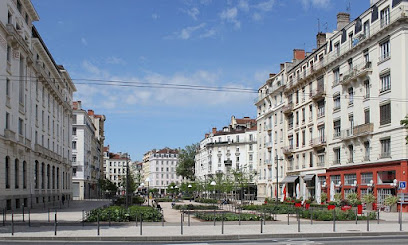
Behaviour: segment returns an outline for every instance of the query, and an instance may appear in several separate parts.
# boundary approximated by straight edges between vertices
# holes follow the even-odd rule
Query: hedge
[[[132,206],[127,209],[123,207],[119,206],[112,206],[107,208],[101,209],[96,209],[92,210],[86,220],[88,222],[96,222],[98,213],[99,213],[99,221],[109,221],[109,217],[112,222],[121,222],[136,221],[136,214],[139,220],[142,214],[143,221],[150,221],[157,222],[162,220],[162,214],[158,210],[152,207],[140,206]]]
[[[261,217],[255,214],[243,213],[241,213],[241,215],[233,213],[226,213],[224,214],[218,213],[215,214],[215,220],[218,221],[222,221],[223,217],[225,221],[240,221],[238,220],[245,221],[258,221],[262,218]],[[207,221],[213,221],[214,219],[214,213],[210,212],[199,212],[195,214],[196,218]],[[265,216],[266,221],[267,220],[272,220],[272,216]]]
[[[218,201],[214,199],[198,198],[194,200],[196,201],[195,202],[203,203],[207,203],[216,204],[217,202]]]
[[[181,210],[211,210],[218,209],[218,206],[214,205],[196,205],[189,204],[185,205],[176,205],[175,204],[174,209]]]

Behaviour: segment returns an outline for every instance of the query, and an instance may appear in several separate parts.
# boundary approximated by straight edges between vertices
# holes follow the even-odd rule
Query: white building
[[[105,178],[110,181],[114,183],[118,188],[119,186],[119,190],[123,195],[126,187],[124,184],[124,180],[126,179],[126,176],[128,165],[130,170],[134,168],[129,155],[126,153],[113,153],[109,152],[109,146],[105,148],[104,157],[105,161],[104,166]]]
[[[104,125],[105,117],[102,115],[95,115],[91,109],[87,111],[82,109],[80,101],[74,101],[73,106],[72,149],[73,177],[72,176],[73,185],[73,196],[75,200],[80,200],[100,197],[100,192],[98,184],[99,178],[100,180],[103,163],[103,151],[102,153],[104,136]]]
[[[385,195],[397,193],[393,181],[407,181],[407,146],[404,141],[408,131],[400,125],[400,120],[408,114],[408,104],[406,100],[408,96],[408,76],[406,66],[408,54],[408,2],[399,0],[380,0],[371,2],[371,7],[351,22],[347,13],[338,13],[337,18],[337,29],[332,33],[318,33],[317,38],[317,48],[311,53],[306,53],[304,58],[293,63],[292,67],[286,69],[287,79],[285,90],[285,106],[282,112],[287,115],[285,119],[284,139],[286,146],[282,149],[285,156],[287,177],[282,181],[287,183],[289,197],[295,195],[295,185],[306,185],[307,193],[300,192],[307,197],[315,195],[316,186],[321,184],[323,191],[329,192],[331,183],[335,184],[335,191],[344,195],[356,191],[360,196],[372,191],[377,197],[378,204],[382,205]]]
[[[176,149],[165,148],[160,150],[152,150],[144,154],[142,172],[143,175],[142,180],[145,186],[151,189],[155,188],[159,189],[159,193],[163,195],[167,193],[167,186],[172,183],[174,183],[177,185],[182,182],[182,177],[176,175],[176,168],[178,164],[178,155],[179,151]]]
[[[0,74],[3,80],[0,84],[0,167],[4,175],[0,180],[0,208],[15,209],[19,208],[23,205],[27,207],[55,205],[64,198],[69,200],[72,196],[71,186],[71,134],[72,96],[76,89],[64,67],[56,63],[39,34],[31,22],[40,20],[30,0],[5,0],[0,2]]]
[[[200,143],[199,150],[195,157],[195,175],[197,179],[206,181],[214,177],[216,173],[221,172],[227,175],[230,174],[232,169],[237,170],[242,170],[253,177],[253,184],[257,174],[260,174],[258,168],[256,159],[257,155],[257,143],[256,120],[248,117],[237,119],[233,116],[232,116],[230,125],[219,131],[215,128],[213,128],[211,133],[205,134],[205,138]]]

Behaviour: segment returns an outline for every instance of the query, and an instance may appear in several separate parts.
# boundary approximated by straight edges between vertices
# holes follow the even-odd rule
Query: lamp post
[[[209,184],[214,187],[214,198],[215,196],[215,188],[216,182],[214,180]]]
[[[126,208],[128,208],[129,204],[129,199],[128,201],[129,197],[129,156],[127,152],[126,155],[126,164],[127,162],[126,169],[126,197],[125,195],[126,201]]]
[[[278,175],[279,161],[284,160],[283,158],[279,158],[277,154],[275,158],[276,164],[276,203],[278,203],[279,187]]]
[[[191,192],[192,185],[190,183],[188,186],[189,190],[189,194],[191,195]],[[191,196],[190,195],[190,203],[192,199],[192,197]]]
[[[149,203],[150,196],[149,189],[150,178],[149,176],[146,180],[148,188],[147,186],[147,192],[148,202],[148,206],[150,206]]]

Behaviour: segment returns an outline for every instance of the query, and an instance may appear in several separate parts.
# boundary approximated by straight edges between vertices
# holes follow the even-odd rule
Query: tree
[[[129,194],[135,192],[137,188],[137,183],[136,183],[132,173],[130,173],[128,174],[129,180]],[[127,185],[127,179],[126,174],[122,181],[122,185],[125,189]]]
[[[98,184],[101,190],[105,193],[109,193],[109,195],[112,195],[116,193],[118,189],[118,187],[111,181],[107,179],[103,178],[98,180]]]
[[[408,114],[404,119],[400,121],[401,126],[402,124],[407,130],[408,128]],[[406,141],[406,144],[408,144],[408,136],[405,137]]]
[[[195,177],[195,157],[197,150],[199,146],[198,144],[191,144],[193,145],[188,145],[184,148],[186,149],[182,149],[179,151],[178,160],[178,164],[176,170],[176,174],[183,177],[184,178],[194,181]]]

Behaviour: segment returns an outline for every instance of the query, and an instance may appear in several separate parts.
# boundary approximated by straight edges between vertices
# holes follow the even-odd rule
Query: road
[[[0,245],[6,244],[23,245],[31,244],[36,245],[54,245],[77,244],[82,245],[97,244],[112,245],[127,244],[150,245],[227,245],[236,244],[245,245],[268,244],[274,244],[278,245],[283,244],[291,244],[295,245],[300,244],[327,244],[334,245],[351,244],[356,245],[360,244],[362,245],[369,244],[373,245],[378,244],[408,244],[408,236],[374,236],[372,237],[348,237],[328,238],[294,239],[287,239],[283,238],[272,240],[258,239],[260,240],[250,240],[228,241],[218,241],[196,242],[126,242],[122,241],[118,242],[112,242],[108,241],[104,242],[96,241],[95,242],[89,241],[83,242],[61,241],[13,241],[0,241]]]

